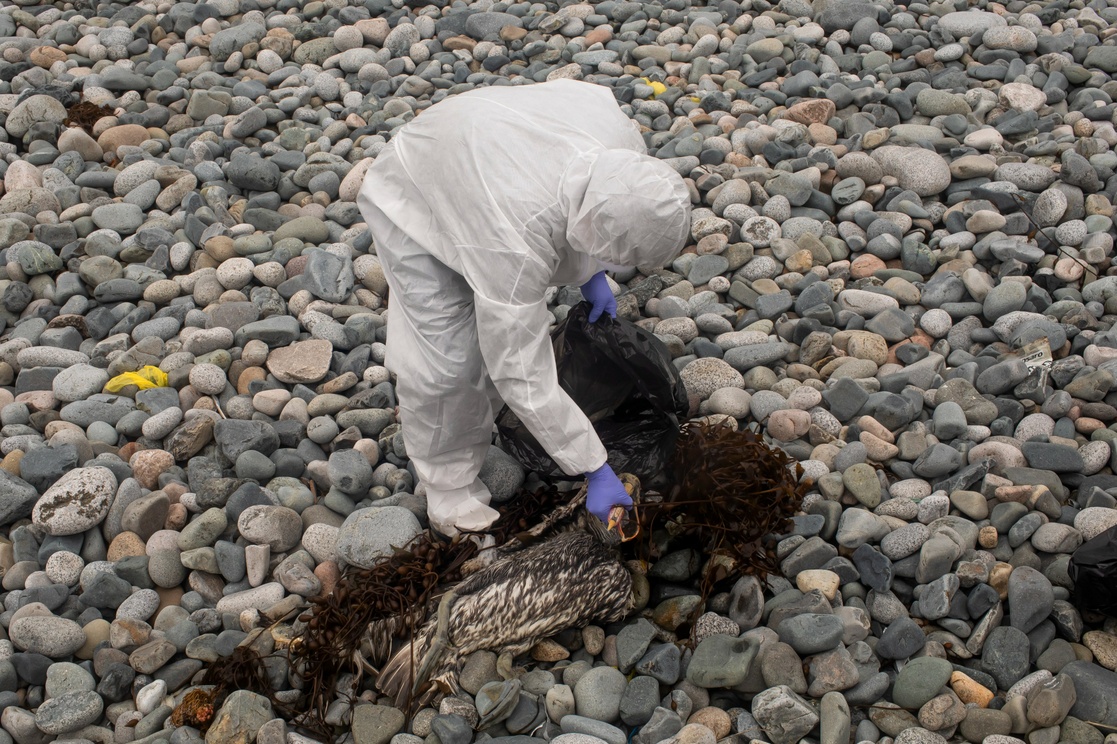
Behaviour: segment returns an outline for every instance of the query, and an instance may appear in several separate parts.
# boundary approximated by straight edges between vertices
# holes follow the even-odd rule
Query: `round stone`
[[[227,383],[227,379],[224,370],[216,365],[206,363],[194,365],[191,369],[189,375],[189,382],[197,391],[205,395],[217,395],[223,392]]]
[[[371,567],[381,558],[391,555],[395,547],[404,547],[419,534],[421,530],[418,520],[409,510],[399,507],[389,506],[360,509],[351,513],[342,524],[337,536],[337,554],[346,563],[363,568]]]
[[[694,360],[684,367],[680,375],[689,392],[703,399],[724,388],[743,388],[744,380],[740,372],[721,359],[708,357]]]
[[[72,469],[55,482],[35,504],[32,514],[33,522],[44,527],[50,535],[64,536],[82,533],[100,523],[108,513],[117,488],[117,480],[112,471],[103,466]]]
[[[1106,507],[1087,507],[1076,514],[1074,520],[1074,526],[1081,534],[1084,540],[1090,540],[1111,528],[1117,526],[1117,509]]]
[[[53,583],[65,586],[75,586],[78,582],[80,575],[85,563],[81,556],[68,551],[59,551],[52,554],[47,561],[45,568],[46,575]]]
[[[81,627],[74,621],[52,616],[27,616],[13,621],[9,629],[9,635],[16,648],[51,658],[62,658],[74,653],[85,644],[86,639]]]
[[[254,264],[250,259],[241,257],[225,259],[217,269],[217,278],[226,289],[236,290],[245,287],[253,277]]]
[[[922,197],[932,196],[941,192],[951,183],[951,176],[949,167],[945,159],[934,151],[921,148],[886,145],[872,151],[871,155],[879,163],[885,174],[896,178],[902,188],[910,190]]]
[[[926,311],[920,318],[919,323],[920,327],[929,335],[934,339],[944,338],[951,329],[953,322],[950,316],[946,311],[939,308],[935,308]]]
[[[302,521],[298,513],[288,507],[260,504],[247,507],[240,515],[237,521],[237,527],[241,535],[247,540],[255,544],[268,545],[274,553],[286,552],[299,543],[303,530]]]
[[[919,657],[908,662],[897,677],[893,690],[893,701],[902,707],[917,710],[937,695],[942,687],[949,681],[953,672],[953,666],[946,660],[933,657]]]
[[[54,736],[70,733],[96,722],[101,716],[104,704],[100,695],[95,691],[77,691],[67,693],[46,701],[37,710],[35,716],[35,724],[43,733]]]
[[[123,235],[133,234],[144,222],[145,218],[142,208],[138,205],[125,202],[102,205],[94,209],[92,213],[93,222],[100,228],[113,230]]]
[[[577,714],[600,721],[611,722],[617,719],[622,698],[627,685],[627,679],[619,670],[613,667],[602,666],[593,668],[580,678],[574,688]]]

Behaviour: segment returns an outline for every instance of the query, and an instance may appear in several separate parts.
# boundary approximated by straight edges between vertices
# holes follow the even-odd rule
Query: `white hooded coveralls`
[[[487,528],[499,514],[488,506],[491,494],[477,477],[492,440],[494,418],[503,399],[568,476],[587,473],[605,464],[606,452],[587,417],[559,386],[549,332],[553,319],[544,298],[548,286],[583,283],[604,266],[660,266],[673,259],[684,245],[690,229],[690,195],[682,178],[665,163],[648,156],[636,127],[619,109],[609,89],[586,83],[565,80],[532,85],[491,87],[459,94],[430,107],[398,131],[367,172],[358,199],[389,285],[386,365],[396,376],[404,445],[426,490],[431,525],[446,534]]]

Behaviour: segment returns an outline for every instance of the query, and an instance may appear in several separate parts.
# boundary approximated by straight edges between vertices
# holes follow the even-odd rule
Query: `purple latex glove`
[[[588,510],[604,523],[608,523],[609,513],[614,506],[619,506],[631,507],[633,502],[619,479],[607,463],[596,470],[586,474],[588,484],[586,504]]]
[[[604,312],[615,320],[616,316],[617,304],[610,287],[604,271],[601,271],[594,275],[580,288],[584,298],[593,306],[588,318],[591,323],[596,322]]]

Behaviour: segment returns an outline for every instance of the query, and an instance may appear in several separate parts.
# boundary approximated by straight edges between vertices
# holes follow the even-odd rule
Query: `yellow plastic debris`
[[[663,94],[667,89],[666,85],[661,82],[656,81],[652,81],[647,78],[641,78],[640,81],[652,88],[653,92],[652,98],[654,99],[659,95]]]
[[[168,375],[157,367],[148,365],[135,372],[128,372],[115,376],[106,383],[104,391],[110,393],[117,393],[129,385],[133,385],[142,390],[157,387],[164,387],[168,385]]]

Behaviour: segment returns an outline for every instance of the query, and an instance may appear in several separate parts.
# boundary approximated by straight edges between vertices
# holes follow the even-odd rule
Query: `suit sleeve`
[[[463,274],[473,290],[479,344],[487,371],[501,397],[567,475],[576,475],[594,471],[606,462],[607,453],[590,421],[560,386],[548,329],[553,320],[543,297],[548,283],[547,271],[535,258],[521,254],[473,247],[460,253],[469,257],[462,261]]]

